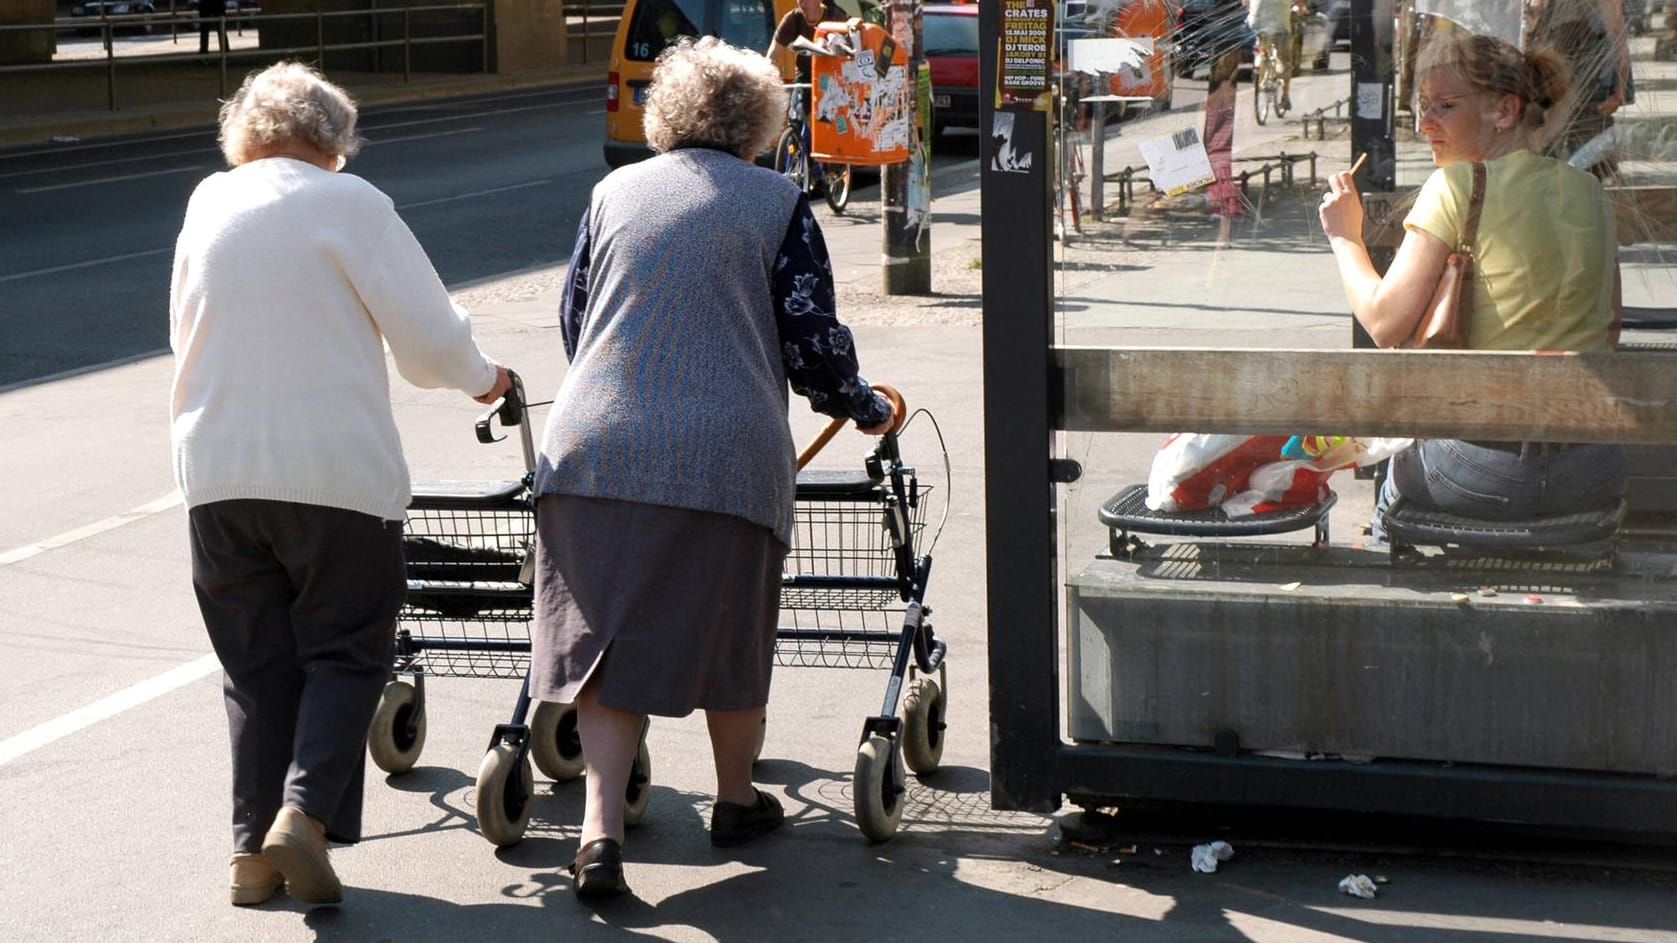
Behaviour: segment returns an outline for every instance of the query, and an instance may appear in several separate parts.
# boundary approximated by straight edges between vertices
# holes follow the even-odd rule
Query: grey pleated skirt
[[[570,703],[587,681],[597,677],[600,703],[623,711],[679,717],[698,709],[731,710],[765,706],[768,698],[783,562],[788,549],[766,528],[734,516],[641,503],[547,494],[538,499],[535,590],[530,680],[533,698]]]

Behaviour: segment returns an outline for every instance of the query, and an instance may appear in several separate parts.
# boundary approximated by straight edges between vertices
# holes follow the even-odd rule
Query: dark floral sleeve
[[[588,300],[588,274],[591,246],[588,210],[585,208],[578,227],[575,244],[569,266],[565,286],[560,299],[559,317],[564,347],[568,359],[573,359],[580,334]]]
[[[851,331],[836,318],[834,285],[830,260],[822,233],[805,199],[800,197],[779,253],[771,281],[785,372],[793,391],[808,399],[813,410],[833,417],[850,418],[862,426],[877,425],[890,417],[890,407],[859,375]]]

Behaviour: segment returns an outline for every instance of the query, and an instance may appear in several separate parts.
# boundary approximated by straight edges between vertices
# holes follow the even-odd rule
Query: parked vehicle
[[[1350,0],[1329,0],[1320,4],[1320,10],[1324,18],[1328,41],[1328,48],[1349,48],[1351,40],[1350,13]]]
[[[1646,32],[1650,29],[1649,5],[1646,0],[1624,0],[1623,7],[1623,14],[1627,30],[1631,36],[1639,36]]]
[[[650,157],[643,126],[643,105],[657,56],[666,46],[683,37],[714,35],[744,49],[767,50],[780,17],[795,6],[796,0],[628,0],[619,22],[609,60],[606,96],[606,134],[603,156],[613,168]]]
[[[70,15],[74,18],[113,18],[156,14],[156,10],[153,0],[84,0],[71,8]],[[129,31],[141,33],[150,33],[151,23],[144,21],[131,21],[123,23],[112,23],[112,31]],[[78,28],[78,33],[98,33],[99,27],[86,25]]]
[[[922,44],[931,75],[933,102],[932,135],[938,138],[948,126],[977,128],[979,124],[979,76],[978,47],[979,41],[978,4],[928,4],[922,8]]]
[[[1239,50],[1243,66],[1252,64],[1256,36],[1246,23],[1246,7],[1238,0],[1185,0],[1179,8],[1174,36],[1174,67],[1179,77],[1191,77],[1202,70],[1209,72],[1211,66],[1216,59],[1229,50]]]

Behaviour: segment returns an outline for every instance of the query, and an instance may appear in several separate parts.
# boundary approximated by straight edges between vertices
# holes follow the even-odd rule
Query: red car
[[[923,7],[922,38],[924,56],[930,67],[933,101],[932,131],[935,138],[948,126],[979,128],[979,66],[978,51],[979,35],[978,4],[969,4],[929,4]]]

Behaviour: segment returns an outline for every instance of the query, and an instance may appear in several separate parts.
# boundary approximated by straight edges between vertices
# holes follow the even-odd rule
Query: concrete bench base
[[[1677,589],[1667,580],[1677,557],[1626,551],[1613,569],[1487,561],[1484,569],[1444,558],[1399,565],[1373,550],[1181,543],[1145,549],[1129,560],[1097,559],[1070,581],[1067,657],[1069,735],[1073,741],[1272,752],[1285,756],[1407,760],[1665,776],[1677,773],[1677,687],[1669,675],[1677,660]]]

